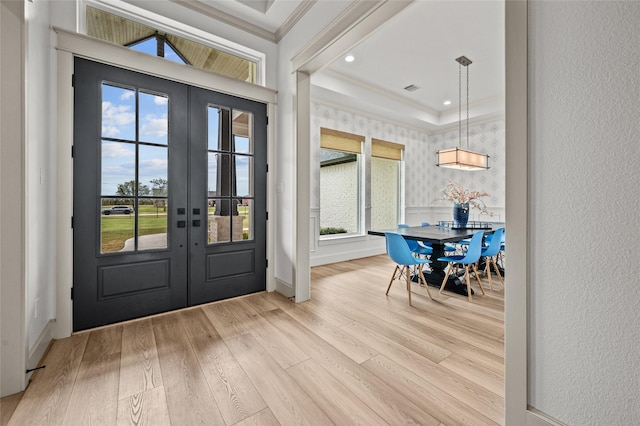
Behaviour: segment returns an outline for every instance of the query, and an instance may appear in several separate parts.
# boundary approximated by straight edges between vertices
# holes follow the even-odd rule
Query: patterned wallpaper
[[[417,179],[421,179],[427,183],[427,193],[433,194],[431,201],[440,197],[442,189],[449,179],[461,184],[467,189],[490,193],[490,197],[482,198],[488,207],[504,208],[505,204],[505,123],[503,118],[495,121],[471,125],[469,132],[469,149],[489,154],[489,170],[483,171],[463,171],[436,167],[437,157],[436,153],[439,149],[458,147],[458,129],[450,130],[445,132],[433,134],[429,139],[430,145],[434,148],[428,150],[430,157],[430,167],[426,168],[418,177],[415,173],[415,168],[411,168],[412,175],[407,164],[407,186],[413,186]],[[438,206],[446,206],[450,203],[443,201],[438,201],[430,204]],[[466,132],[463,127],[463,140],[462,147],[466,147]],[[408,202],[406,206],[414,206]]]
[[[320,208],[320,126],[365,136],[367,141],[376,138],[405,145],[405,207],[449,206],[447,202],[437,200],[440,196],[440,191],[449,179],[460,183],[469,189],[488,192],[492,195],[484,199],[488,207],[505,208],[505,132],[504,119],[471,125],[470,132],[469,149],[488,153],[490,169],[486,171],[460,171],[436,167],[436,152],[440,149],[458,146],[458,128],[430,134],[401,126],[357,113],[346,111],[314,101],[311,108],[311,157],[311,208]],[[463,128],[463,142],[467,132]]]

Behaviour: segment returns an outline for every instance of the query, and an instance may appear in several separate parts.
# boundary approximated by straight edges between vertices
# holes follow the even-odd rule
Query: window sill
[[[318,241],[318,246],[341,244],[346,243],[361,242],[365,242],[369,240],[369,238],[367,235],[359,234],[340,234],[340,236],[321,236]]]

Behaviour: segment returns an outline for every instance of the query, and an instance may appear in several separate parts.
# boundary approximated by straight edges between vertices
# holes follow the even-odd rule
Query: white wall
[[[26,2],[27,37],[26,104],[26,222],[26,245],[27,249],[26,268],[28,343],[31,352],[38,338],[49,321],[55,318],[55,298],[56,242],[55,238],[56,210],[56,172],[55,168],[56,148],[55,106],[53,89],[56,81],[55,67],[52,63],[52,48],[48,2]]]
[[[24,88],[23,80],[24,72],[24,3],[13,1],[9,2],[1,1],[0,6],[0,199],[0,370],[0,397],[21,391],[27,383],[25,374],[27,346],[26,347],[24,264],[25,255],[24,224]]]
[[[529,405],[569,425],[640,425],[640,299],[638,242],[640,238],[639,210],[640,206],[640,141],[640,1],[578,2],[532,1],[529,5],[529,34],[530,216],[531,273],[529,291]]]
[[[278,238],[276,250],[275,269],[276,278],[281,282],[293,286],[294,266],[296,246],[294,239],[296,219],[295,167],[296,163],[296,129],[295,108],[296,76],[292,68],[291,59],[348,6],[348,2],[340,1],[318,1],[278,44],[278,94],[277,145],[276,160],[278,167],[274,172],[276,181],[276,234]]]

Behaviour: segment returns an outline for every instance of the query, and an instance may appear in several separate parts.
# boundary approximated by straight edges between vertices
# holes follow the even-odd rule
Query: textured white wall
[[[640,206],[640,141],[640,1],[576,2],[531,1],[529,5],[529,31],[530,215],[531,276],[529,293],[529,404],[554,418],[571,425],[640,425],[640,299],[638,242],[640,238],[639,210]]]
[[[346,163],[323,167],[320,170],[321,187],[320,196],[320,227],[333,227],[344,228],[350,233],[358,231],[358,210],[359,197],[358,174],[358,163],[354,161]]]

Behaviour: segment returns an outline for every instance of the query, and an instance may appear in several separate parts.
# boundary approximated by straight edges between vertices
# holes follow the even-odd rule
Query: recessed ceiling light
[[[451,105],[452,102],[450,100],[446,100],[442,103],[446,106]]]
[[[354,61],[355,59],[356,58],[352,55],[348,55],[343,59],[347,62],[349,62],[349,63]]]

